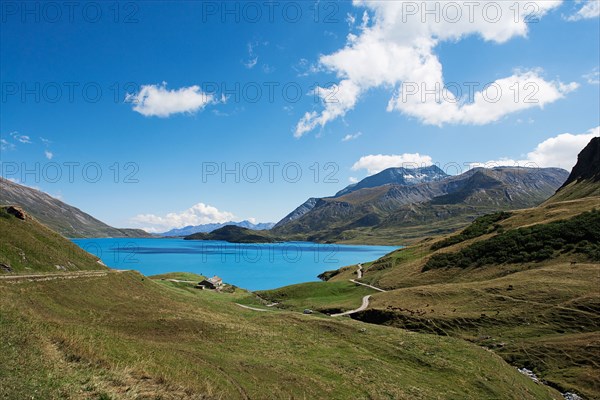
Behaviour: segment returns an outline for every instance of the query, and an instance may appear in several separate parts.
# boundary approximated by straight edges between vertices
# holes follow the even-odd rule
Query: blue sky
[[[598,131],[600,102],[598,81],[600,26],[597,1],[512,2],[481,2],[471,21],[455,18],[440,2],[439,21],[418,9],[421,2],[281,2],[268,7],[263,3],[208,2],[136,2],[112,3],[42,3],[3,2],[1,11],[0,76],[2,87],[0,122],[2,175],[50,193],[108,223],[118,227],[134,226],[161,230],[185,224],[251,218],[275,222],[309,197],[331,195],[353,181],[390,166],[436,163],[454,173],[451,162],[465,170],[472,162],[526,163],[570,169],[580,148]],[[502,89],[502,96],[468,96],[469,83],[476,83],[475,92],[481,92],[485,84]],[[501,4],[501,19],[482,12],[487,3]],[[422,88],[434,89],[438,81],[447,91],[425,97]],[[240,173],[221,175],[222,169],[236,170]],[[533,10],[536,20],[523,21]]]

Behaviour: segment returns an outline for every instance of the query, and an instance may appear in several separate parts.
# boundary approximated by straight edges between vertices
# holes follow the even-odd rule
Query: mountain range
[[[308,200],[276,224],[272,231],[277,235],[306,240],[331,242],[394,243],[414,237],[449,232],[467,224],[478,216],[497,210],[519,209],[537,206],[553,195],[569,176],[568,171],[556,168],[525,168],[499,167],[491,169],[475,168],[456,176],[449,176],[436,166],[411,170],[403,168],[390,168],[350,186],[331,197]]]
[[[537,381],[559,389],[562,395],[546,397],[572,399],[600,399],[600,381],[597,371],[597,357],[600,341],[599,293],[600,239],[600,139],[594,138],[580,153],[575,167],[556,193],[537,207],[492,213],[478,218],[464,229],[451,234],[430,237],[388,254],[375,261],[326,272],[320,276],[331,286],[321,287],[320,295],[328,300],[321,303],[308,283],[261,293],[261,297],[284,308],[293,307],[331,313],[344,311],[342,300],[348,294],[338,295],[338,304],[332,302],[332,291],[349,280],[385,290],[374,294],[367,309],[351,315],[352,319],[424,333],[467,340],[495,353],[531,377],[533,370]],[[500,204],[510,197],[519,204],[517,196],[535,192],[556,183],[549,179],[553,171],[540,171],[541,176],[530,181],[513,180],[509,172],[499,181],[512,182],[508,193],[490,190],[498,185],[489,177],[495,170],[473,172],[472,188],[485,186],[474,195],[472,190],[458,190],[459,196],[445,195],[423,204],[425,208],[460,200],[468,204],[490,201],[486,195],[496,192]],[[363,294],[356,294],[356,305]],[[501,398],[517,398],[513,394]]]
[[[40,222],[66,237],[74,238],[85,237],[99,238],[104,237],[147,237],[152,236],[141,229],[120,229],[112,227],[95,218],[75,207],[69,205],[39,190],[15,183],[0,177],[0,205],[18,205]]]
[[[247,220],[244,220],[239,222],[232,222],[203,224],[194,226],[190,225],[182,228],[176,228],[160,234],[158,235],[165,237],[176,237],[187,236],[199,233],[209,233],[226,226],[235,226],[258,231],[271,229],[276,223],[259,223],[255,224]]]
[[[430,165],[432,166],[411,169],[402,167],[390,168],[384,170],[378,173],[365,178],[359,182],[348,186],[344,189],[338,192],[334,197],[339,197],[358,190],[392,184],[401,185],[413,185],[430,182],[438,181],[448,177],[446,173],[436,165]]]

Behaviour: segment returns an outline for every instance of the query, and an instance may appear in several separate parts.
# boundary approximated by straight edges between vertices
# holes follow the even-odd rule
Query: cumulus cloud
[[[362,132],[358,132],[354,134],[348,134],[342,138],[342,141],[345,142],[350,141],[356,139],[362,135]]]
[[[138,93],[130,94],[126,95],[125,101],[134,104],[133,110],[147,117],[152,116],[167,117],[173,114],[182,113],[192,113],[205,108],[208,104],[213,104],[218,102],[213,95],[202,91],[200,87],[196,85],[188,87],[184,87],[174,90],[168,90],[164,81],[161,85],[142,85]]]
[[[463,103],[448,90],[444,90],[440,88],[438,100],[430,102],[424,94],[426,84],[422,84],[420,88],[416,85],[411,87],[414,94],[398,93],[388,102],[388,111],[397,110],[411,116],[417,117],[426,124],[441,125],[445,123],[481,125],[497,121],[508,114],[531,108],[542,108],[546,105],[564,97],[568,93],[578,88],[578,83],[564,84],[558,81],[546,81],[539,75],[539,71],[519,71],[509,77],[501,79],[486,85],[485,89],[475,92],[473,102]],[[404,89],[407,84],[402,84]]]
[[[139,227],[151,232],[163,232],[175,228],[179,228],[191,225],[198,225],[212,223],[220,223],[230,221],[235,218],[234,214],[226,211],[221,211],[214,207],[203,203],[199,203],[186,210],[179,212],[175,212],[169,213],[164,216],[159,216],[152,214],[140,214],[130,220]]]
[[[584,19],[590,19],[598,17],[600,14],[600,1],[596,0],[586,0],[576,13],[565,18],[569,21],[578,21]],[[577,1],[577,3],[582,3],[582,1]]]
[[[294,136],[298,138],[313,130],[318,126],[322,127],[329,122],[341,116],[345,115],[347,111],[353,109],[357,101],[361,91],[360,87],[350,80],[344,80],[338,84],[327,87],[322,87],[318,86],[313,93],[320,98],[325,105],[325,109],[320,113],[314,111],[310,112],[306,112],[297,125],[295,131]]]
[[[574,83],[565,84],[557,80],[548,81],[543,78],[540,70],[516,71],[509,77],[482,84],[471,96],[459,95],[454,85],[447,84],[443,78],[443,67],[434,50],[443,41],[457,42],[468,36],[477,35],[490,42],[503,43],[514,37],[528,35],[527,21],[538,19],[561,4],[561,0],[531,1],[509,2],[485,1],[478,2],[458,1],[417,2],[411,1],[379,1],[355,0],[354,4],[366,10],[358,33],[349,33],[345,47],[333,53],[321,56],[319,60],[320,68],[334,72],[340,80],[337,84],[324,88],[316,88],[323,105],[322,111],[307,112],[296,125],[295,136],[299,137],[316,128],[344,115],[355,107],[360,96],[370,89],[378,87],[389,88],[393,94],[387,108],[421,119],[422,123],[440,125],[444,123],[463,124],[483,124],[495,121],[510,113],[533,107],[542,107],[561,98],[578,86]],[[404,90],[408,83],[416,85],[420,91],[408,99]],[[499,99],[488,91],[502,89]],[[424,12],[433,9],[438,10],[432,15]],[[537,11],[531,16],[532,6]],[[461,85],[463,91],[471,88]]]
[[[44,151],[45,157],[49,160],[53,160],[51,159],[55,156],[54,155],[51,151],[47,150]]]
[[[372,175],[388,168],[395,167],[415,168],[428,166],[432,165],[432,158],[427,155],[422,155],[418,153],[407,153],[399,155],[369,155],[361,157],[351,168],[354,171],[366,169],[369,176]]]
[[[485,162],[472,163],[470,167],[481,167],[510,166],[533,167],[558,167],[569,170],[574,166],[577,161],[577,156],[582,149],[587,145],[592,138],[600,136],[600,127],[590,129],[587,133],[579,134],[564,133],[548,139],[540,143],[523,159],[517,160],[509,158],[502,158]]]
[[[348,178],[349,182],[352,184],[359,182],[359,179],[355,177],[352,177],[352,176]]]

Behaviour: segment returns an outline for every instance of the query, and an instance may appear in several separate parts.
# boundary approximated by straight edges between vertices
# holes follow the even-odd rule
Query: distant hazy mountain
[[[40,222],[64,236],[72,238],[85,237],[146,237],[151,236],[147,232],[137,229],[120,229],[114,228],[96,219],[75,207],[69,205],[38,190],[12,182],[0,177],[0,205],[17,205],[33,216]]]
[[[533,207],[548,199],[567,178],[569,172],[555,168],[535,169],[500,167],[492,169],[476,168],[457,176],[444,176],[433,168],[429,171],[432,175],[421,176],[422,172],[410,174],[410,170],[398,171],[399,169],[388,170],[366,183],[360,182],[342,195],[318,199],[307,212],[303,206],[293,212],[299,214],[298,210],[302,207],[303,214],[293,219],[286,217],[272,229],[275,234],[317,241],[367,240],[393,242],[394,238],[406,233],[408,227],[421,227],[423,232],[444,232],[468,223],[478,216],[493,211]],[[405,175],[420,176],[421,183],[406,178]],[[392,179],[403,184],[388,183],[388,179]],[[371,186],[378,182],[383,183],[379,186]]]
[[[213,223],[194,226],[187,226],[182,228],[178,228],[159,234],[159,235],[167,237],[168,236],[188,236],[197,233],[208,233],[227,226],[235,226],[255,230],[270,230],[276,223],[260,223],[254,224],[249,221],[245,220],[244,221],[238,222]]]

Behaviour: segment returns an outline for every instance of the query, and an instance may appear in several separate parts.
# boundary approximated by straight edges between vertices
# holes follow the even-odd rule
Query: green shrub
[[[559,254],[572,251],[584,255],[592,261],[600,261],[600,212],[595,210],[578,215],[570,219],[507,231],[489,239],[475,243],[457,252],[438,254],[430,258],[423,268],[423,272],[432,269],[455,267],[461,268],[478,267],[493,264],[537,262],[546,260],[555,257]]]
[[[484,235],[495,231],[500,233],[504,230],[498,222],[508,218],[512,215],[511,213],[502,211],[496,213],[485,215],[476,219],[472,224],[463,230],[460,234],[452,236],[434,244],[431,246],[431,250],[435,251],[436,250],[454,245],[470,239]]]

